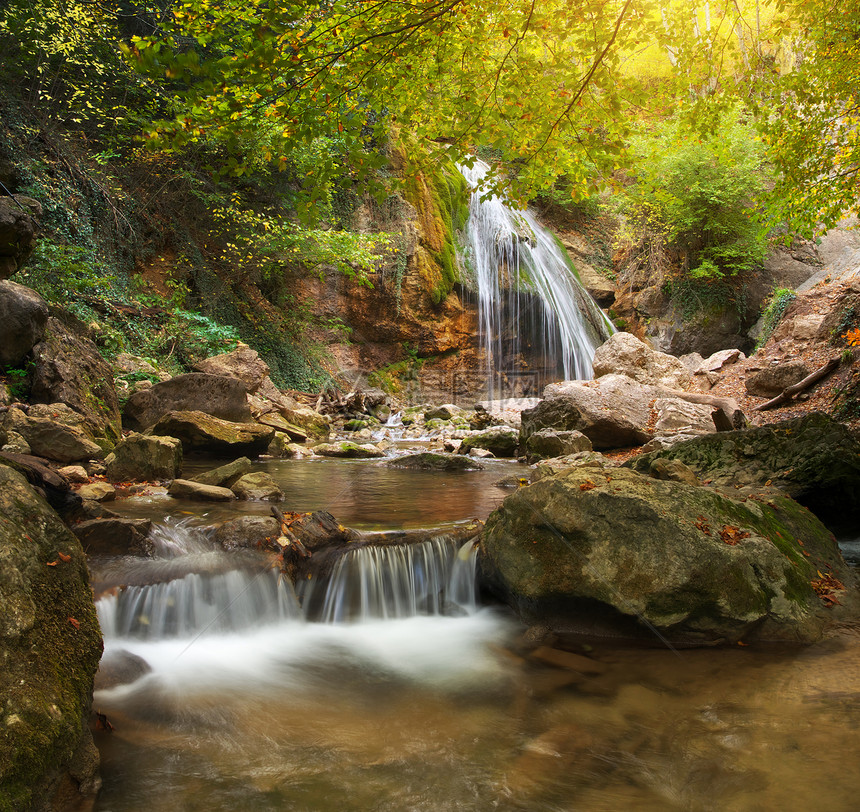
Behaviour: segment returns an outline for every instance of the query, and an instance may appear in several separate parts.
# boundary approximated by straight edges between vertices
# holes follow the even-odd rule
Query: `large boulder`
[[[10,368],[18,366],[31,351],[43,338],[48,320],[48,305],[40,295],[26,286],[5,280],[0,282],[0,367]]]
[[[633,335],[625,332],[617,332],[596,350],[593,361],[594,377],[599,378],[605,375],[616,374],[624,375],[640,383],[661,386],[673,389],[688,389],[692,380],[692,373],[678,358],[655,350]]]
[[[112,369],[92,341],[52,316],[48,321],[45,337],[33,350],[35,365],[31,390],[31,400],[47,404],[64,403],[83,416],[88,434],[108,451],[121,437],[121,425],[119,405],[113,381]]]
[[[651,403],[662,394],[658,389],[636,383],[633,379],[622,375],[607,375],[592,381],[569,381],[548,386],[545,391],[546,397],[533,408],[524,410],[521,417],[520,440],[524,445],[532,434],[543,429],[562,431],[579,431],[591,441],[596,450],[640,445],[653,438]]]
[[[0,647],[0,810],[39,810],[57,808],[84,808],[84,797],[93,798],[99,787],[98,755],[88,726],[94,677],[102,650],[101,635],[89,585],[86,560],[79,542],[42,498],[36,494],[20,474],[0,464]]]
[[[190,480],[201,484],[229,488],[240,478],[251,471],[252,463],[248,457],[241,457],[233,461],[191,477]]]
[[[178,438],[167,436],[145,435],[133,432],[115,446],[112,452],[105,458],[106,476],[111,482],[171,480],[181,476],[183,455],[182,443]]]
[[[547,477],[510,495],[489,518],[480,544],[479,564],[484,584],[515,607],[527,621],[541,623],[559,632],[576,632],[602,623],[617,633],[702,642],[747,638],[809,642],[817,638],[832,612],[833,599],[856,605],[854,579],[830,533],[811,513],[787,497],[772,496],[763,501],[734,500],[702,487],[650,478],[629,470],[589,466]],[[852,588],[847,592],[838,589],[837,581]]]
[[[420,470],[452,471],[475,470],[481,470],[485,467],[473,458],[464,455],[432,452],[420,452],[394,458],[386,463],[387,467],[396,468]]]
[[[275,540],[280,534],[280,527],[278,522],[274,517],[258,516],[243,516],[226,522],[214,530],[213,540],[223,548],[229,550],[248,548],[256,549],[261,548],[267,543]]]
[[[525,448],[529,463],[544,459],[560,457],[585,451],[589,452],[593,450],[592,443],[585,435],[578,431],[556,431],[552,429],[542,429],[531,434],[526,441]]]
[[[233,352],[210,357],[196,363],[192,368],[196,371],[212,375],[230,377],[240,380],[248,394],[257,393],[269,373],[269,366],[259,355],[256,351],[244,344],[240,344]]]
[[[813,414],[765,426],[705,436],[676,444],[669,448],[636,457],[627,464],[635,470],[647,471],[654,458],[676,459],[685,463],[703,480],[711,480],[715,485],[759,488],[765,485],[777,487],[810,509],[826,524],[836,529],[856,529],[860,520],[860,444],[846,427],[823,413]]]
[[[265,472],[253,472],[241,476],[230,488],[238,499],[252,501],[266,501],[279,502],[284,500],[284,493],[271,476]]]
[[[346,441],[341,441],[336,443],[316,445],[313,450],[315,454],[326,457],[358,459],[376,458],[385,457],[385,452],[371,444],[358,444]]]
[[[35,247],[38,228],[38,220],[42,213],[41,204],[32,198],[19,195],[14,200],[7,196],[0,197],[0,280],[4,280],[23,267]]]
[[[143,431],[153,426],[163,417],[171,412],[198,412],[235,423],[247,423],[252,419],[244,384],[238,378],[200,373],[187,373],[153,385],[147,389],[133,393],[125,405],[123,412],[123,425],[132,430]]]
[[[176,479],[168,486],[168,494],[175,498],[217,502],[234,500],[236,497],[230,489],[212,485],[207,485],[183,479]]]
[[[234,457],[243,455],[254,456],[265,453],[275,433],[274,429],[254,423],[234,422],[216,417],[201,411],[173,411],[164,415],[150,428],[149,433],[155,435],[165,435],[178,438],[181,442],[185,453],[198,453],[219,456]]]
[[[40,417],[32,417],[13,407],[8,410],[3,424],[7,432],[16,431],[27,443],[33,455],[65,463],[104,457],[104,451],[80,428]]]
[[[474,449],[483,449],[489,451],[496,457],[516,457],[519,443],[519,435],[516,430],[508,427],[493,427],[468,436],[463,439],[459,449],[461,454],[467,454]]]
[[[810,371],[803,361],[785,361],[751,374],[744,381],[746,391],[751,395],[771,398],[779,394],[787,388],[796,384],[809,375]]]

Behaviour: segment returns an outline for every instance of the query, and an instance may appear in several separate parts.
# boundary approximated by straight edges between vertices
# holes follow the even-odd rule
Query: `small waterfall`
[[[203,633],[218,633],[233,632],[287,619],[300,619],[302,614],[295,596],[279,579],[277,571],[267,570],[257,573],[235,570],[213,575],[193,573],[176,580],[143,586],[128,586],[98,601],[97,607],[104,638],[114,637],[156,640],[172,637],[188,637]]]
[[[366,546],[344,553],[335,563],[328,577],[300,581],[297,595],[288,581],[275,569],[232,569],[221,572],[195,572],[165,582],[119,587],[96,602],[104,638],[147,641],[237,632],[284,621],[317,621],[335,623],[407,618],[425,615],[473,614],[478,610],[475,583],[475,557],[471,543],[463,545],[443,536],[415,544]],[[161,556],[174,559],[188,539],[188,528],[174,524],[159,527]],[[200,538],[187,545],[189,560],[199,555]]]
[[[337,562],[326,585],[325,595],[318,619],[327,623],[413,617],[419,615],[463,614],[476,611],[474,568],[472,563],[472,580],[469,584],[468,568],[471,562],[461,562],[457,544],[446,538],[442,537],[410,545],[368,546],[347,552]],[[303,605],[309,607],[312,602],[308,593]]]
[[[481,347],[484,354],[490,400],[502,397],[539,396],[546,384],[555,380],[586,379],[592,377],[592,360],[596,349],[614,331],[607,319],[579,282],[566,252],[530,211],[513,209],[497,196],[481,201],[480,184],[490,167],[477,159],[472,168],[459,167],[472,189],[465,258],[477,290]]]

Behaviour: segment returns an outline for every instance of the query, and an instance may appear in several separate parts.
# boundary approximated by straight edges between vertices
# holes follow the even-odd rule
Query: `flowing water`
[[[95,706],[115,728],[95,735],[103,758],[104,787],[95,806],[98,812],[232,812],[236,810],[337,812],[617,810],[856,810],[859,780],[852,766],[860,756],[860,631],[849,627],[818,645],[800,649],[761,646],[700,650],[630,648],[604,640],[581,644],[578,663],[553,666],[529,654],[518,621],[501,609],[481,607],[474,592],[473,552],[440,534],[416,546],[363,547],[343,557],[328,575],[292,586],[257,556],[246,561],[215,550],[201,529],[205,517],[195,515],[160,527],[156,561],[112,561],[135,583],[136,567],[176,568],[177,578],[108,591],[98,602],[106,643],[104,676],[131,654],[145,662],[137,680],[95,692]],[[376,530],[386,525],[385,503],[405,490],[442,508],[445,494],[494,490],[488,476],[472,489],[468,477],[437,473],[422,480],[368,463],[324,462],[303,467],[331,498],[330,479],[344,475],[342,491],[356,477],[381,477],[370,491],[365,517]],[[487,511],[504,493],[449,510],[451,520]],[[424,518],[394,511],[389,518],[393,527]],[[296,497],[313,502],[309,480]]]
[[[514,209],[496,195],[483,201],[480,184],[490,167],[477,159],[472,168],[460,167],[461,171],[474,190],[471,196],[465,259],[477,290],[481,347],[485,361],[490,399],[539,395],[545,385],[556,380],[587,379],[592,377],[592,361],[595,350],[613,331],[607,319],[579,282],[569,258],[554,236],[541,225],[533,213],[525,209]]]

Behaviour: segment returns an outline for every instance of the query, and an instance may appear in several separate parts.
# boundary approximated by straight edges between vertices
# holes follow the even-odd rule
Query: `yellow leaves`
[[[855,346],[860,347],[860,328],[856,328],[846,332],[843,337],[845,338],[846,342],[849,346]]]

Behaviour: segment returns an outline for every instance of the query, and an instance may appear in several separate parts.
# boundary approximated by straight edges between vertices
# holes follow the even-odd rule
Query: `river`
[[[725,649],[675,650],[659,645],[633,648],[591,640],[575,652],[587,660],[552,665],[523,642],[524,628],[503,608],[481,606],[472,594],[381,615],[391,583],[364,575],[361,590],[379,587],[382,603],[329,623],[305,615],[289,585],[263,562],[229,586],[222,575],[199,577],[194,599],[210,609],[184,625],[160,625],[140,608],[131,613],[140,621],[116,627],[116,593],[100,600],[108,659],[122,649],[142,658],[151,670],[133,683],[95,692],[95,706],[114,728],[96,735],[103,762],[104,786],[95,807],[97,812],[279,810],[314,812],[453,810],[761,810],[856,809],[859,780],[850,766],[860,754],[860,642],[857,629],[845,628],[807,649],[756,645]],[[286,490],[289,510],[329,509],[342,523],[370,530],[448,524],[485,516],[507,491],[492,484],[516,467],[497,461],[483,471],[451,474],[391,470],[372,462],[296,461],[265,464]],[[170,516],[161,534],[179,545],[160,554],[177,562],[190,556],[227,556],[209,549],[198,528],[228,518],[224,508],[178,503],[157,493],[118,502],[127,515]],[[409,564],[401,575],[427,594],[452,590],[450,577],[470,556],[452,543],[437,542],[434,551]],[[184,581],[162,602],[176,609],[189,594]],[[245,503],[243,510],[266,510]]]

